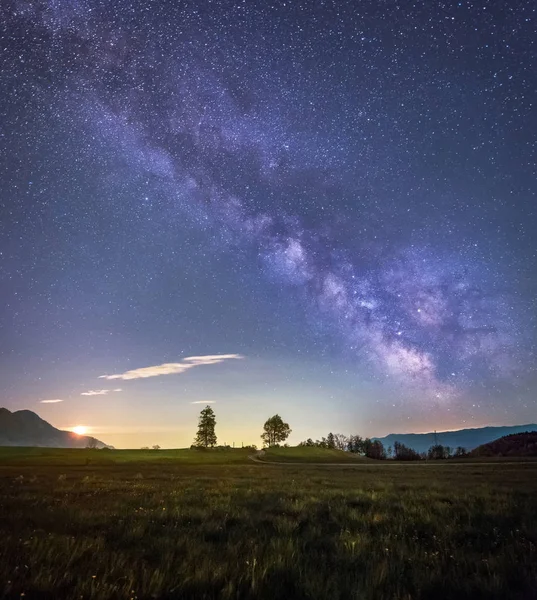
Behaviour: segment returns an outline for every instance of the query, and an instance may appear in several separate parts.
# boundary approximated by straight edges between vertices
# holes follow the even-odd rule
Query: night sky
[[[199,408],[214,402],[219,442],[258,443],[263,421],[278,411],[293,429],[291,443],[335,431],[368,435],[537,421],[537,57],[536,4],[530,0],[499,2],[298,1],[2,0],[0,16],[0,403],[11,410],[29,408],[62,429],[82,425],[102,440],[123,448],[143,445],[186,446],[193,441]]]

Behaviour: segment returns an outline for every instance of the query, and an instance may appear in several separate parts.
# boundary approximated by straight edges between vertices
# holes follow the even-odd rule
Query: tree
[[[335,449],[336,447],[335,437],[333,433],[331,432],[330,432],[327,437],[326,444],[327,448],[331,449]]]
[[[413,449],[397,441],[394,444],[394,460],[405,461],[417,460],[421,460],[420,454]]]
[[[347,437],[343,434],[335,434],[334,437],[335,445],[336,449],[343,451],[347,450],[349,441]]]
[[[367,438],[363,441],[364,447],[364,453],[366,457],[379,460],[383,460],[386,459],[386,453],[383,444],[378,440],[372,440]]]
[[[428,459],[436,460],[443,459],[448,459],[452,457],[452,448],[448,446],[444,446],[441,444],[438,444],[431,446],[428,452]]]
[[[214,412],[208,404],[200,413],[198,425],[198,431],[195,440],[196,447],[203,447],[201,448],[213,447],[216,445],[217,439],[215,432],[216,421]]]
[[[445,457],[445,449],[443,445],[439,444],[434,444],[436,445],[431,446],[428,451],[427,458],[430,460],[437,460],[444,459]]]
[[[272,446],[286,440],[290,434],[291,430],[288,424],[284,422],[280,416],[276,414],[266,421],[263,427],[264,432],[261,436],[264,443],[269,446]]]
[[[156,444],[157,445],[153,445],[152,448],[154,450],[160,450],[160,445]]]
[[[464,447],[460,446],[458,446],[455,451],[454,456],[456,458],[463,458],[467,457],[468,454],[466,449]]]
[[[349,452],[358,454],[362,454],[365,452],[364,445],[364,440],[358,435],[350,435],[348,442],[348,448]]]

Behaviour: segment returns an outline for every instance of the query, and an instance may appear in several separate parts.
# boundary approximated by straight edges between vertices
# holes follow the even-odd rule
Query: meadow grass
[[[418,599],[537,599],[537,466],[536,462],[383,466],[377,463],[345,467],[259,464],[248,461],[248,451],[146,451],[147,461],[138,451],[47,451],[30,453],[0,450],[0,597],[52,598],[309,599],[403,600]],[[87,453],[96,461],[101,452],[109,463],[85,463]]]
[[[259,459],[266,462],[328,463],[336,463],[341,464],[345,463],[354,464],[358,462],[371,462],[376,463],[376,461],[351,453],[338,450],[315,447],[302,446],[285,448],[283,447],[273,447],[263,452]]]
[[[87,465],[99,466],[130,463],[156,464],[161,463],[170,463],[175,465],[188,464],[223,464],[246,463],[253,451],[246,449],[218,449],[198,450],[184,449],[162,450],[120,450],[70,449],[42,448],[30,447],[26,448],[14,447],[0,447],[0,465],[41,465],[45,466],[56,465],[74,466]]]

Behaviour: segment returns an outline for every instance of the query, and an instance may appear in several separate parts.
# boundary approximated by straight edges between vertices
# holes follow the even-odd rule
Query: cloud
[[[112,380],[119,379],[124,380],[128,380],[153,377],[172,374],[180,374],[192,368],[199,366],[217,364],[227,360],[245,358],[241,355],[237,354],[224,354],[222,355],[216,355],[194,356],[185,358],[182,362],[176,363],[165,363],[160,365],[145,367],[127,371],[123,373],[110,375],[102,375],[98,378]]]
[[[53,404],[54,403],[59,403],[64,401],[61,399],[48,399],[46,400],[41,400],[40,403],[49,403]]]
[[[213,404],[217,402],[214,400],[208,400],[204,401],[200,400],[201,401],[192,401],[191,404]]]
[[[121,388],[111,389],[90,390],[86,392],[82,392],[81,395],[84,396],[99,396],[106,395],[111,392],[121,392],[122,390]]]

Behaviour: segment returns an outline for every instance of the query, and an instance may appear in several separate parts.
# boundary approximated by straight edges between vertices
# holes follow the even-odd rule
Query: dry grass
[[[295,599],[484,599],[537,598],[537,463],[465,465],[460,464],[345,467],[274,466],[250,463],[245,456],[225,460],[196,456],[176,462],[139,459],[85,465],[65,451],[48,464],[29,458],[25,461],[3,455],[0,479],[0,594],[6,598],[68,598]]]

